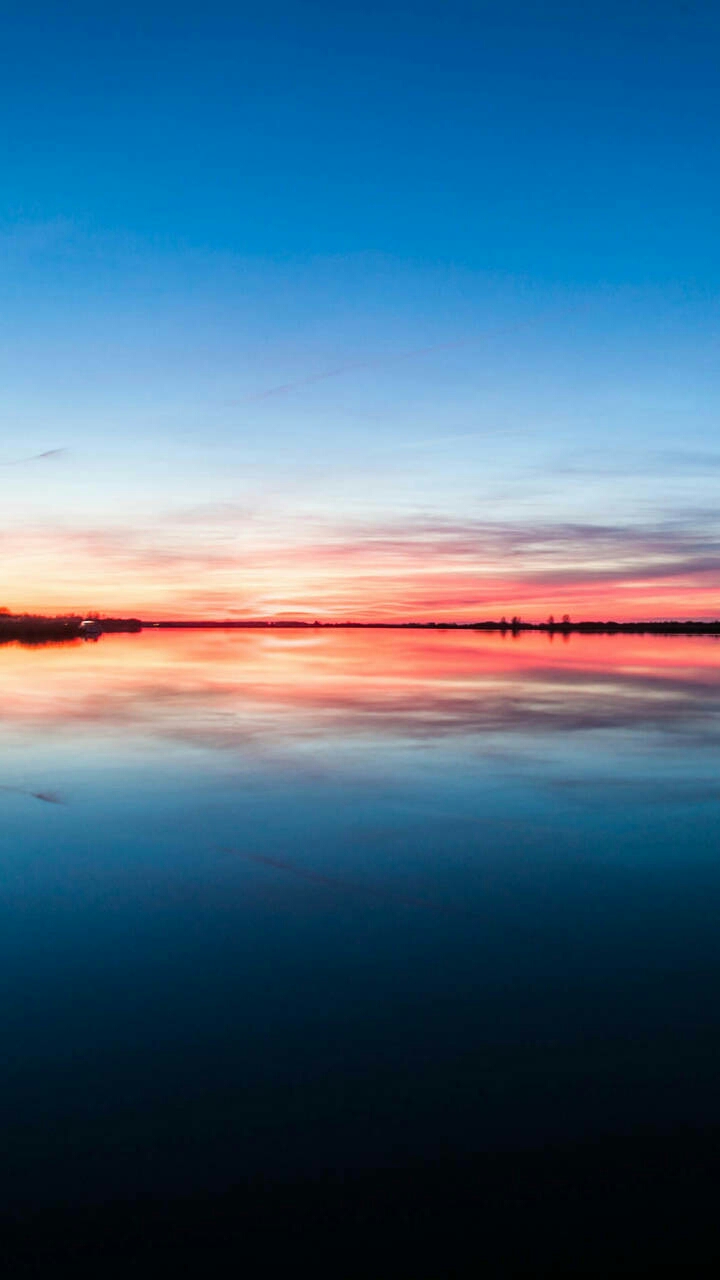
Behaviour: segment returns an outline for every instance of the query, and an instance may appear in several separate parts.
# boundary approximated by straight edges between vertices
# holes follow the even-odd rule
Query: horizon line
[[[465,619],[367,619],[348,617],[339,619],[270,617],[186,617],[142,618],[135,614],[105,613],[92,609],[48,614],[25,611],[0,610],[0,623],[18,621],[56,621],[80,619],[90,619],[100,621],[132,621],[144,627],[169,627],[173,626],[196,627],[273,627],[296,627],[441,628],[461,628],[492,627],[500,629],[549,630],[560,630],[582,626],[636,627],[641,626],[697,626],[720,625],[720,615],[697,617],[610,618],[573,618],[567,613],[558,618],[551,615],[540,621],[531,621],[519,615]]]

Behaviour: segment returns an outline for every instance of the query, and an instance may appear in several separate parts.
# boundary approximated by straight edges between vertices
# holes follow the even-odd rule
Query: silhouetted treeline
[[[0,611],[0,643],[15,641],[30,644],[37,644],[73,640],[81,636],[81,625],[84,618],[80,615],[69,615],[50,617],[27,614],[18,615]],[[93,616],[102,632],[139,632],[142,628],[142,623],[137,619],[102,618]]]
[[[517,615],[510,618],[469,622],[384,622],[273,620],[254,619],[240,620],[173,620],[158,622],[146,622],[133,618],[106,618],[92,614],[102,633],[138,632],[145,628],[162,629],[359,629],[465,631],[499,632],[516,636],[523,632],[545,632],[551,635],[589,634],[682,635],[720,635],[720,618],[713,621],[676,620],[629,622],[606,620],[573,621],[566,615],[558,622],[552,618],[540,623],[525,622]],[[29,644],[78,639],[82,634],[82,615],[68,615],[49,617],[28,614],[16,615],[0,610],[0,643],[16,640]]]
[[[644,634],[667,635],[720,635],[720,619],[712,621],[674,620],[641,622],[585,621],[574,622],[566,617],[559,621],[550,620],[540,623],[525,622],[516,616],[510,619],[490,620],[470,622],[395,622],[317,621],[313,622],[288,620],[176,620],[157,622],[142,622],[143,627],[170,629],[269,629],[283,628],[304,629],[312,628],[335,629],[391,629],[481,631],[518,634],[522,632],[546,632],[550,634]]]
[[[646,622],[585,621],[573,623],[544,623],[536,625],[528,629],[565,633],[610,634],[704,635],[720,635],[720,620],[708,621],[668,621]]]
[[[98,622],[103,632],[130,632],[135,633],[140,632],[143,628],[142,622],[138,619],[109,618],[99,617]]]

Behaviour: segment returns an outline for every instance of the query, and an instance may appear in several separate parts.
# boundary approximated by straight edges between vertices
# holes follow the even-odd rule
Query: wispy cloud
[[[258,511],[253,506],[240,503],[219,501],[198,504],[180,508],[166,513],[163,517],[164,522],[171,525],[202,526],[243,524],[257,517]]]
[[[63,456],[68,454],[69,450],[64,447],[60,447],[21,457],[16,459],[0,462],[0,467],[8,467],[21,466],[37,462],[45,461]]]
[[[577,455],[566,455],[553,461],[552,468],[554,474],[563,476],[600,477],[615,479],[638,477],[661,477],[665,479],[678,475],[706,475],[720,470],[720,450],[679,449],[652,449],[633,452],[626,449],[615,459],[606,450],[600,451],[587,450]],[[547,470],[544,465],[540,470]]]

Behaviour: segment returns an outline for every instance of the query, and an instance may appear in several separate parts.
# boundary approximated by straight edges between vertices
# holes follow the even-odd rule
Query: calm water
[[[0,649],[0,984],[2,1179],[5,1198],[85,1197],[219,1188],[258,1170],[271,1174],[399,1164],[418,1158],[525,1146],[603,1134],[668,1131],[720,1123],[717,1065],[720,1048],[720,646],[713,639],[509,637],[424,632],[146,633],[56,647]]]

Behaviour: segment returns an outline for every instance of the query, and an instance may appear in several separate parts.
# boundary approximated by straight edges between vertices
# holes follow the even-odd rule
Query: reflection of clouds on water
[[[330,689],[312,690],[299,699],[293,691],[275,687],[244,689],[234,684],[199,681],[195,687],[176,688],[170,681],[117,688],[79,698],[72,706],[48,705],[25,718],[20,707],[0,711],[0,723],[47,724],[61,722],[69,728],[85,725],[121,729],[136,727],[162,737],[169,736],[211,748],[259,746],[263,740],[292,740],[330,735],[376,734],[411,740],[499,733],[563,733],[626,729],[697,740],[720,741],[720,684],[714,682],[608,676],[604,681],[595,674],[586,686],[576,672],[566,681],[553,672],[525,672],[522,681],[512,683],[480,681],[472,689],[443,688],[389,692],[362,688],[352,692]]]
[[[57,805],[66,803],[61,797],[54,792],[48,791],[37,791],[19,786],[5,785],[0,785],[0,792],[23,795],[46,803]]]
[[[399,905],[437,912],[442,915],[460,916],[472,918],[473,913],[448,903],[444,903],[424,897],[410,896],[397,892],[385,885],[374,883],[362,883],[350,880],[343,876],[328,875],[291,861],[273,856],[262,855],[238,848],[224,851],[263,867],[286,873],[332,891],[339,891],[354,896],[376,898]]]
[[[653,736],[656,745],[716,746],[720,741],[720,675],[712,642],[601,638],[548,657],[541,636],[524,641],[523,650],[476,637],[394,633],[331,633],[311,647],[291,640],[279,648],[271,636],[227,634],[155,634],[109,637],[104,651],[53,651],[52,655],[16,652],[6,671],[0,661],[0,726],[40,736],[61,725],[68,734],[88,729],[125,736],[132,732],[203,748],[260,754],[333,740],[338,746],[363,739],[425,744],[458,738],[472,754],[491,753],[498,764],[521,748],[520,739],[542,739],[553,749],[574,735],[597,735],[598,742],[609,732]],[[304,756],[304,765],[313,768],[312,749]]]
[[[600,796],[611,793],[615,799],[631,804],[652,805],[695,805],[720,803],[720,784],[709,781],[694,781],[686,779],[674,779],[663,775],[662,788],[657,786],[657,777],[620,777],[607,774],[592,777],[556,777],[543,779],[545,784],[557,790],[576,795],[580,799],[589,799],[596,803]]]

